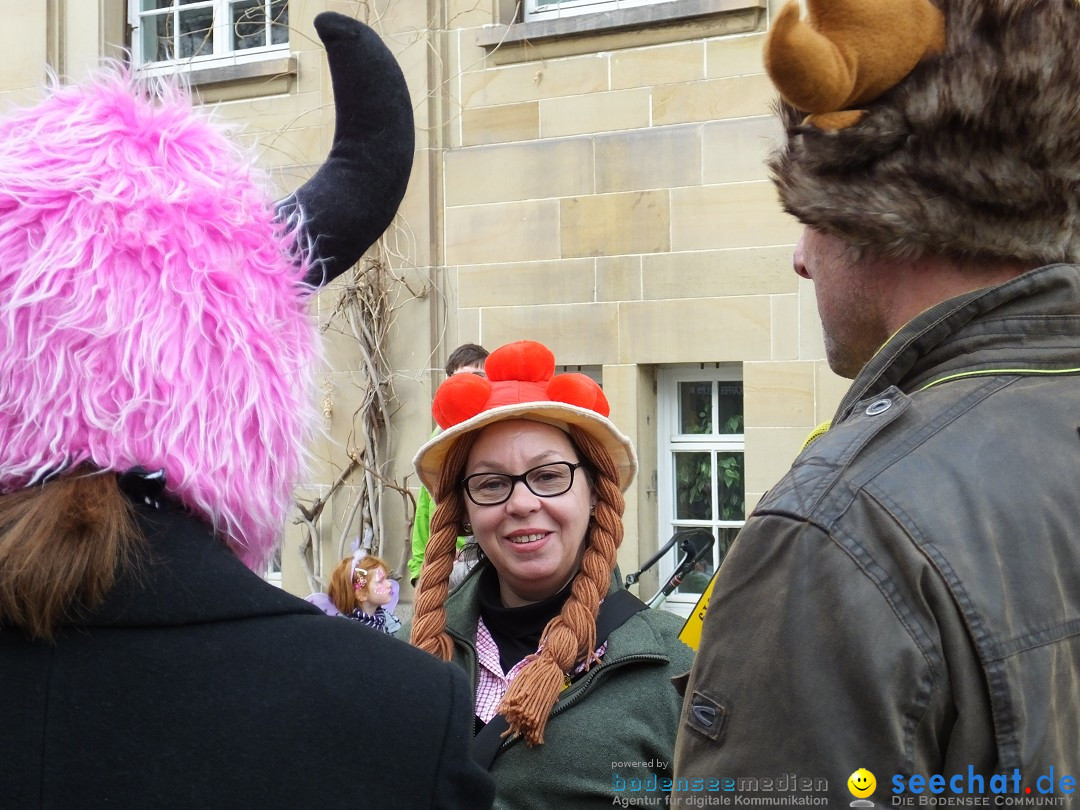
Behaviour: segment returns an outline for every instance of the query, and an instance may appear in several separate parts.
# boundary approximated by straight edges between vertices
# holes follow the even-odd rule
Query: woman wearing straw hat
[[[669,679],[689,669],[693,652],[676,638],[682,623],[672,614],[650,610],[623,589],[615,572],[616,553],[623,537],[623,495],[637,468],[632,443],[606,418],[609,407],[599,386],[583,374],[554,375],[554,355],[540,343],[523,341],[502,346],[487,359],[487,378],[458,374],[444,382],[434,397],[433,414],[443,431],[421,448],[414,461],[421,481],[435,494],[437,506],[416,602],[411,643],[464,668],[474,681],[477,720],[476,757],[490,768],[497,785],[496,807],[565,807],[610,806],[620,795],[635,803],[670,792],[671,761],[681,699]],[[447,592],[457,535],[474,534],[485,560],[453,593]]]

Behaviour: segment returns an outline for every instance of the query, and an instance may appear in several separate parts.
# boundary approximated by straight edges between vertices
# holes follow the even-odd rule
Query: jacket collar
[[[1080,349],[1076,337],[1080,330],[1080,266],[1059,264],[1038,268],[998,286],[977,290],[945,301],[921,313],[892,336],[859,373],[840,404],[832,424],[845,420],[857,403],[894,386],[909,394],[949,374],[996,369],[1023,369],[1056,370],[1080,367]]]
[[[160,510],[140,505],[136,507],[139,526],[147,540],[136,569],[118,580],[99,608],[77,620],[75,624],[91,626],[171,626],[284,614],[322,614],[319,609],[267,583],[246,567],[206,525],[174,503],[162,500]]]

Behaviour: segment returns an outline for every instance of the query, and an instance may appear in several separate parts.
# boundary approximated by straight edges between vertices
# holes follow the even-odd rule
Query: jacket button
[[[882,398],[872,403],[865,410],[866,415],[873,416],[883,413],[891,407],[892,403],[891,399],[886,399]]]

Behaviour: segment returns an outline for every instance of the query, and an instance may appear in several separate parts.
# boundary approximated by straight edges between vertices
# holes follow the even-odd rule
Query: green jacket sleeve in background
[[[416,510],[412,530],[412,554],[408,563],[410,581],[416,580],[420,575],[430,534],[430,523],[434,507],[434,501],[426,488],[421,486],[418,493]],[[470,539],[466,536],[458,536],[457,547],[459,551]]]
[[[433,508],[433,501],[427,489],[421,486],[418,492],[416,510],[412,530],[411,546],[412,552],[408,565],[410,580],[415,580],[419,577],[423,562],[426,548],[429,540],[430,524]]]

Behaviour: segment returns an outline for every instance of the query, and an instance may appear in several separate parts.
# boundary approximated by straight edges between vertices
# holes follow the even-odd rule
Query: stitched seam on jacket
[[[852,429],[857,427],[859,432],[845,448],[832,466],[833,472],[828,478],[822,476],[820,485],[805,498],[797,494],[801,506],[805,507],[807,515],[819,514],[826,503],[838,504],[845,501],[848,506],[856,494],[857,487],[844,486],[842,497],[837,485],[845,484],[844,474],[860,457],[866,446],[904,414],[910,404],[897,388],[890,391],[883,392],[882,396],[894,396],[895,406],[879,416],[865,417],[868,421],[866,425],[852,425]],[[823,466],[831,461],[822,459],[811,463]],[[799,489],[798,483],[793,480],[793,490]],[[846,510],[846,504],[840,511]]]
[[[868,496],[879,498],[889,511],[901,517],[901,527],[916,550],[923,554],[942,580],[957,607],[961,619],[970,637],[987,681],[990,698],[990,708],[995,728],[995,739],[999,753],[1004,763],[1015,762],[1018,748],[1016,719],[1008,707],[1014,704],[1009,683],[1001,661],[988,658],[984,653],[990,645],[986,640],[989,636],[975,612],[973,604],[965,589],[960,586],[958,578],[946,559],[939,553],[935,546],[919,533],[917,523],[883,492],[878,491],[873,495],[868,492]]]
[[[999,661],[1041,647],[1058,643],[1074,636],[1080,635],[1080,619],[1072,619],[1056,624],[1033,630],[1023,635],[1015,637],[1010,640],[987,645],[988,660]]]
[[[899,433],[895,439],[889,439],[886,447],[876,448],[879,452],[873,464],[869,464],[850,481],[854,489],[860,489],[868,485],[879,475],[894,464],[907,456],[987,398],[1017,381],[1019,377],[995,378],[987,381],[954,402],[938,414],[918,431],[906,431]],[[915,397],[908,397],[909,402]]]
[[[905,630],[924,661],[926,668],[909,706],[904,710],[904,754],[907,767],[914,769],[914,742],[917,730],[925,717],[930,705],[931,698],[942,676],[940,657],[935,655],[932,641],[907,606],[894,582],[882,566],[875,561],[869,551],[853,537],[837,530],[829,535],[853,560],[868,579],[873,582],[899,623]],[[902,533],[905,529],[888,510],[881,507]],[[870,501],[878,502],[866,493]]]

